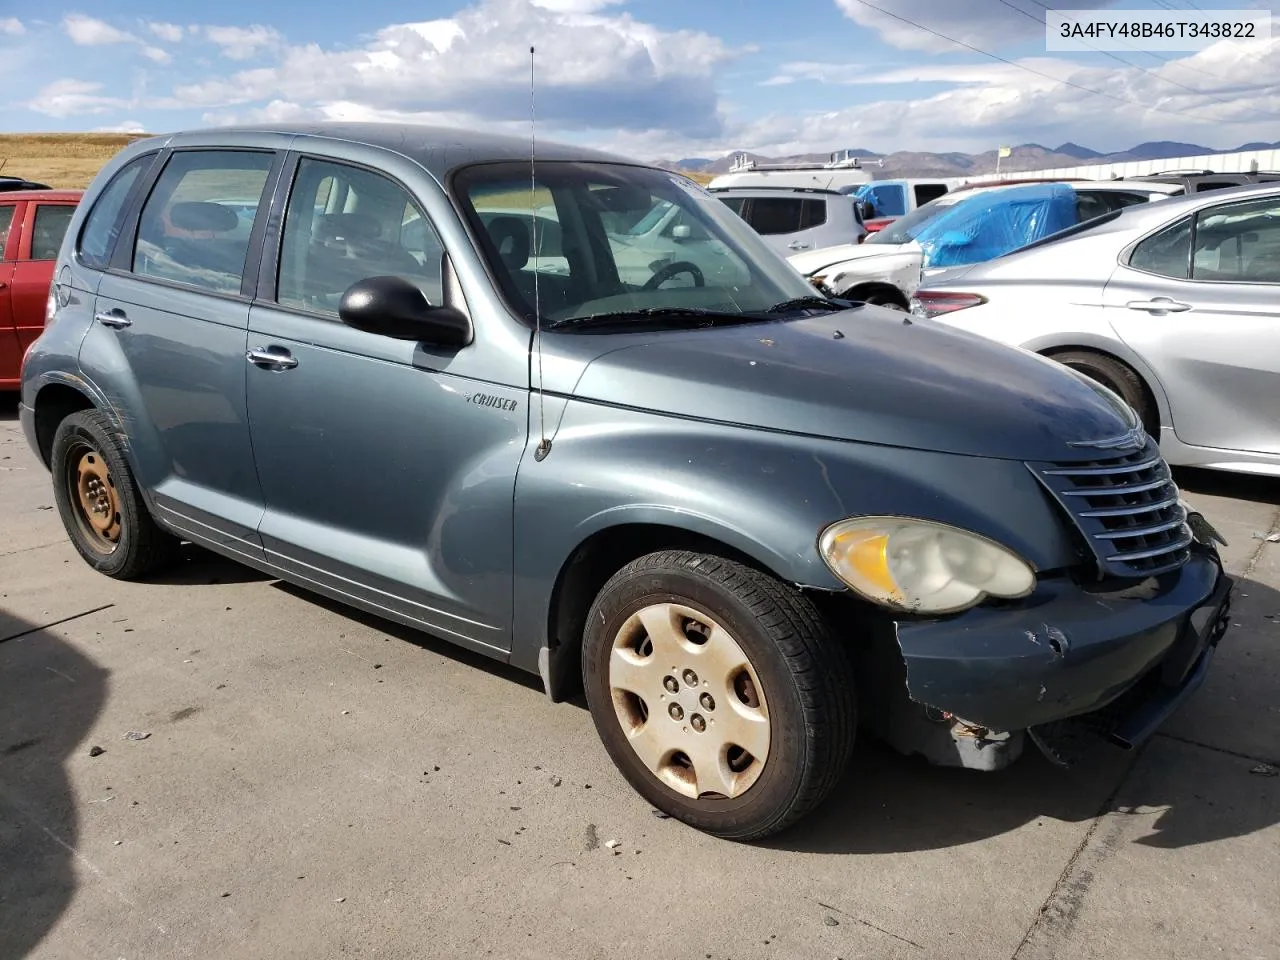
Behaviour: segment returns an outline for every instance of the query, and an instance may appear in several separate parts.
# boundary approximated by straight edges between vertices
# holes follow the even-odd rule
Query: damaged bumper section
[[[1068,766],[1101,740],[1131,748],[1145,741],[1202,683],[1228,622],[1233,580],[1223,571],[1215,550],[1198,547],[1179,570],[1111,593],[1091,590],[1066,578],[1043,580],[1031,596],[1015,604],[977,608],[951,619],[898,622],[896,632],[910,705],[899,705],[885,735],[899,749],[950,766],[997,770],[1016,759],[1028,737],[1055,763]]]

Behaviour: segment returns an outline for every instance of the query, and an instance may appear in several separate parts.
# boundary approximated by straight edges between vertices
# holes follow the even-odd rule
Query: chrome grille
[[[1187,561],[1193,537],[1176,486],[1155,442],[1149,440],[1145,449],[1132,454],[1085,462],[1027,464],[1079,527],[1106,576],[1145,577],[1175,570]]]

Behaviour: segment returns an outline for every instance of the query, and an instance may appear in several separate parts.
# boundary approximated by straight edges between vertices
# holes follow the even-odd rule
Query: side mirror
[[[443,346],[462,346],[469,342],[471,331],[468,317],[452,307],[432,306],[419,288],[407,280],[397,276],[377,276],[358,281],[350,286],[342,296],[339,307],[339,318],[346,324],[356,329],[396,339],[423,342]]]
[[[876,218],[876,212],[874,204],[869,200],[864,200],[859,202],[858,209],[861,217],[864,221]]]
[[[691,227],[687,224],[679,224],[672,228],[671,237],[676,240],[686,240],[691,236],[692,232]]]

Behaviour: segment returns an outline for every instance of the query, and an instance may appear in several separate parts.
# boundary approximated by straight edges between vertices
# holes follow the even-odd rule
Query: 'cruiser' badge
[[[467,402],[480,406],[494,408],[510,412],[518,408],[518,401],[498,396],[480,393],[476,393],[467,398]]]

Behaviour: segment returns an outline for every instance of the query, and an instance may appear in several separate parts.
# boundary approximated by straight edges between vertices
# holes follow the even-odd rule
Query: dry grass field
[[[60,133],[56,134],[0,134],[0,175],[22,177],[58,188],[84,188],[101,167],[118,151],[144,134],[96,133]],[[705,186],[712,179],[711,175],[688,171],[688,177]]]
[[[59,188],[84,188],[97,172],[115,153],[140,136],[135,134],[105,133],[76,133],[72,134],[0,134],[0,175],[23,177]]]

